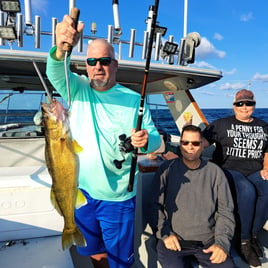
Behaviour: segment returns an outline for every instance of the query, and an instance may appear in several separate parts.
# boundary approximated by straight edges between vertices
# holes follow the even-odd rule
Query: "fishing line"
[[[71,103],[70,88],[69,78],[68,67],[68,58],[69,54],[68,51],[65,51],[64,62],[64,68],[65,74],[66,86],[68,97],[68,108],[67,110],[69,111]]]
[[[65,77],[66,81],[66,85],[68,96],[68,110],[69,110],[71,102],[70,91],[69,77],[68,68],[68,56],[71,54],[72,50],[73,47],[69,44],[65,42],[63,48],[65,52],[64,63]],[[47,87],[45,82],[39,69],[37,65],[33,59],[33,64],[36,71],[45,90],[46,91],[49,103],[52,103],[52,97],[50,92]],[[70,13],[70,17],[73,18],[75,30],[77,27],[78,21],[80,13],[80,10],[76,8],[72,8]]]
[[[71,54],[73,46],[67,43],[64,43],[63,50],[65,51],[64,60],[64,66],[65,74],[66,86],[68,97],[68,107],[67,111],[69,111],[71,103],[70,88],[69,78],[68,63],[68,58]],[[74,24],[74,28],[77,29],[78,21],[80,13],[80,10],[77,8],[73,7],[70,12],[70,16],[73,20]]]
[[[46,84],[38,67],[35,61],[34,60],[32,61],[35,69],[44,88],[47,94],[47,96],[49,103],[52,103],[52,97],[50,92],[46,85]]]
[[[11,93],[1,99],[0,102],[0,104],[6,100],[7,99],[11,97],[14,93]]]
[[[146,57],[146,62],[145,66],[143,82],[142,87],[140,104],[136,128],[136,132],[140,130],[141,130],[142,123],[144,111],[144,104],[146,93],[147,80],[149,72],[150,64],[151,60],[151,56],[153,44],[155,32],[157,16],[159,3],[159,0],[155,0],[155,5],[151,7],[153,7],[152,22],[151,26],[149,39],[148,50]],[[135,148],[132,155],[132,159],[130,172],[128,188],[128,191],[131,192],[133,191],[133,187],[136,170],[138,148]]]

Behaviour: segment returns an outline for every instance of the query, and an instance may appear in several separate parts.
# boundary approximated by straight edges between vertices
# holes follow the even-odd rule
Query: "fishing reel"
[[[123,134],[119,136],[120,143],[119,144],[119,148],[120,152],[124,153],[128,153],[133,151],[134,149],[133,145],[131,143],[131,138],[126,136],[127,135]]]
[[[120,151],[123,158],[124,159],[120,160],[115,159],[113,162],[117,169],[121,169],[122,167],[123,162],[127,161],[126,160],[124,156],[126,153],[130,153],[130,152],[134,151],[134,148],[132,144],[131,143],[131,138],[126,136],[125,134],[121,134],[119,137],[120,142],[119,145],[119,151]]]

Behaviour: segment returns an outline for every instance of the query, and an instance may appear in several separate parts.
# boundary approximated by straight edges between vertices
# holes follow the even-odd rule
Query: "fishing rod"
[[[70,55],[72,51],[73,46],[67,43],[64,43],[63,49],[65,52],[64,63],[65,75],[66,85],[68,96],[68,110],[69,110],[71,103],[70,90],[69,77],[67,59]],[[74,24],[74,28],[77,29],[78,22],[80,13],[80,10],[77,8],[73,7],[70,12],[70,16],[73,20]]]
[[[151,56],[153,44],[155,32],[157,16],[159,3],[159,0],[155,0],[155,4],[153,7],[152,20],[149,38],[148,48],[146,57],[146,61],[142,86],[140,103],[137,122],[136,128],[136,132],[140,130],[141,130],[142,123],[144,111],[144,103],[146,95],[147,80],[149,72],[150,64],[151,60]],[[138,148],[134,148],[133,154],[132,155],[132,159],[130,173],[128,187],[128,191],[131,192],[133,191],[133,187],[135,176],[136,171],[137,159]]]
[[[67,57],[71,54],[72,50],[73,47],[69,44],[65,42],[63,47],[65,52],[65,57],[64,62],[65,70],[66,84],[68,95],[68,110],[70,106],[70,93],[69,78],[68,74]],[[33,59],[33,64],[35,69],[44,88],[47,94],[48,99],[49,103],[52,103],[52,96],[49,90],[46,85],[46,84],[38,67],[35,61]],[[70,16],[73,20],[75,25],[75,30],[77,27],[78,21],[80,12],[79,9],[73,7],[71,10],[70,15]]]
[[[34,60],[32,61],[35,69],[44,88],[47,95],[48,101],[50,103],[52,103],[52,95],[49,90],[45,82],[39,69],[35,61]]]
[[[116,35],[121,35],[122,33],[121,27],[120,25],[119,8],[119,1],[117,0],[113,0],[112,3],[114,19],[114,30]]]

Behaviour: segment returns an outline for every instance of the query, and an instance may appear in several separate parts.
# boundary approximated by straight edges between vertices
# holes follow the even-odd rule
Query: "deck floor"
[[[89,258],[78,255],[74,247],[71,248],[70,253],[67,251],[62,251],[61,246],[61,236],[55,236],[53,237],[48,237],[33,239],[15,241],[9,245],[6,243],[0,243],[0,267],[4,267],[15,268],[19,267],[24,268],[37,268],[41,267],[58,268],[93,268]],[[139,250],[137,253],[137,260],[134,267],[137,268],[161,268],[160,264],[157,261],[155,249],[155,240],[146,229],[141,238],[139,245]],[[264,248],[264,258],[262,258],[262,268],[268,268],[268,231],[263,230],[260,234],[260,240]],[[239,256],[234,251],[233,253],[234,260],[237,268],[250,268],[247,264],[243,262]],[[193,266],[193,268],[198,268],[198,266]]]
[[[141,241],[139,250],[138,255],[141,259],[136,261],[134,268],[161,268],[161,265],[157,261],[155,249],[155,242],[154,238],[150,235],[150,230],[146,228],[145,232],[141,237]],[[94,268],[90,262],[89,258],[77,255],[75,248],[72,248],[71,251],[72,259],[73,257],[74,268]],[[263,230],[260,234],[260,240],[264,248],[264,258],[261,259],[263,268],[268,268],[268,231]],[[234,250],[232,253],[237,268],[249,268],[250,266],[243,261],[237,254]],[[193,268],[197,268],[199,266],[193,266]],[[148,250],[149,256],[147,253]]]

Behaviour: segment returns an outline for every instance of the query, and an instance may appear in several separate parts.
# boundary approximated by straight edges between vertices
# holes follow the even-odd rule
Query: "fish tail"
[[[79,229],[77,228],[79,227],[75,227],[75,228],[71,233],[69,230],[65,230],[64,228],[62,235],[62,248],[63,250],[68,249],[73,245],[81,247],[85,247],[87,244],[85,239],[83,235]]]

